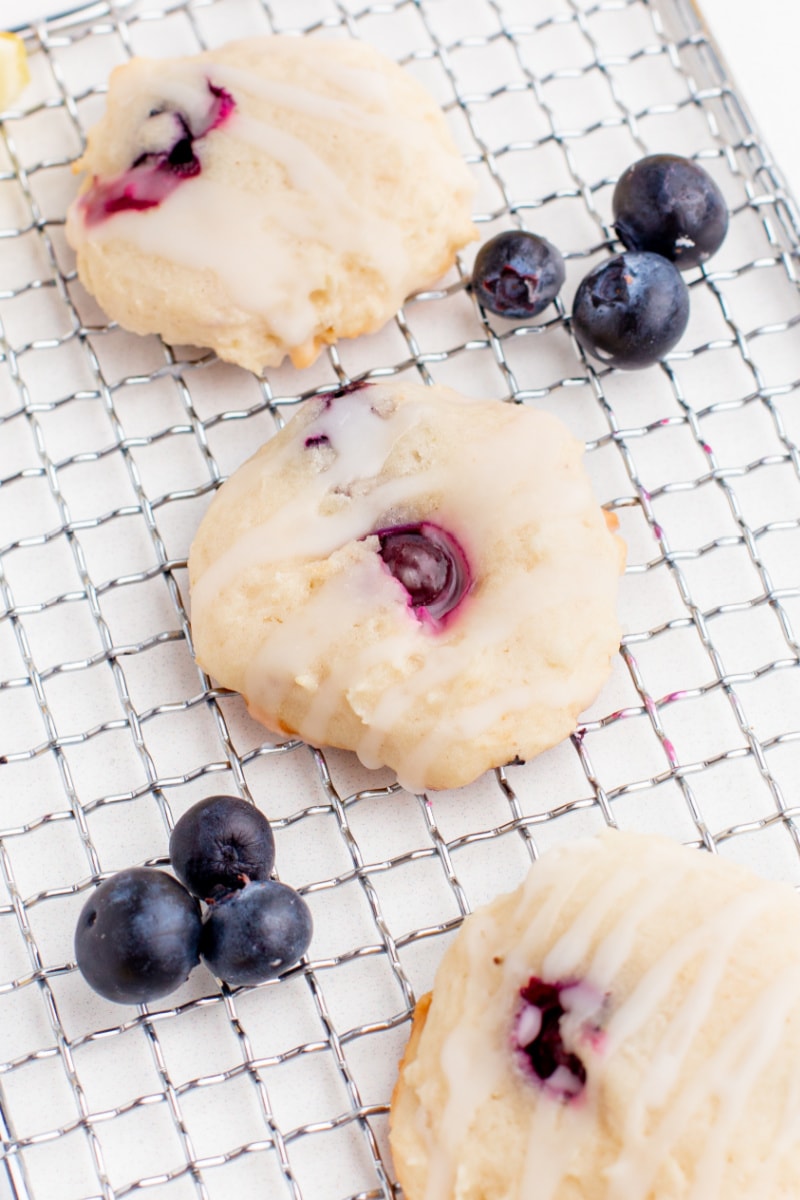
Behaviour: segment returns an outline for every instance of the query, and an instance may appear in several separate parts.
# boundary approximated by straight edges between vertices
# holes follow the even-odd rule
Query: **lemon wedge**
[[[24,42],[17,34],[0,32],[0,110],[7,108],[19,95],[30,80],[30,76]]]

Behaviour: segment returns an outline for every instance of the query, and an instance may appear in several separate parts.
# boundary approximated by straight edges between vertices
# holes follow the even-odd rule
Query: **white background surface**
[[[795,0],[760,0],[756,5],[750,0],[698,0],[700,9],[726,60],[743,98],[748,105],[766,143],[784,174],[796,198],[800,195],[800,142],[796,122],[797,100],[796,90],[797,46],[800,41],[800,4]]]

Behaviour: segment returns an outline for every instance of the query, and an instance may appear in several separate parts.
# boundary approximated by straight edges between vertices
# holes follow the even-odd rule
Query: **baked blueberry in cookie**
[[[578,1055],[566,1047],[561,1025],[566,1012],[562,998],[564,992],[569,992],[569,987],[561,984],[548,984],[534,975],[520,992],[522,1004],[516,1020],[515,1037],[517,1048],[537,1079],[546,1085],[557,1096],[564,1099],[574,1096],[582,1090],[586,1080],[586,1070]]]
[[[433,620],[441,620],[454,611],[469,590],[471,578],[464,552],[453,537],[435,524],[424,522],[418,525],[400,526],[378,531],[381,558],[394,578],[400,582],[408,594],[410,604],[420,619],[426,616]]]
[[[193,131],[188,118],[183,112],[157,106],[149,114],[141,129],[140,141],[149,147],[138,155],[127,170],[108,180],[95,179],[80,199],[80,207],[86,226],[93,226],[123,211],[142,211],[159,206],[181,182],[199,175],[202,169],[198,151],[199,144],[206,135],[223,124],[235,109],[235,101],[229,93],[207,81],[208,100],[206,115]]]

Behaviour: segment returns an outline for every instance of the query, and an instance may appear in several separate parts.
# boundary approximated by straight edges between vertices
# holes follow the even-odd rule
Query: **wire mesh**
[[[395,1190],[386,1141],[388,1102],[414,999],[428,988],[444,947],[467,910],[516,883],[541,848],[606,825],[664,832],[798,884],[800,692],[796,622],[800,597],[798,214],[693,8],[682,0],[345,0],[137,0],[25,29],[34,83],[0,125],[0,1071],[1,1196],[22,1200],[118,1200],[141,1191],[163,1200],[280,1196],[294,1200],[375,1200]],[[457,792],[414,797],[344,753],[270,742],[236,698],[199,673],[190,655],[186,568],[189,541],[215,487],[309,395],[348,379],[398,375],[553,410],[583,439],[599,499],[618,515],[630,555],[621,599],[625,636],[611,681],[572,739],[534,762],[502,769]],[[596,368],[574,344],[564,303],[530,326],[481,314],[465,287],[472,250],[440,288],[412,297],[384,332],[336,347],[304,373],[282,367],[261,380],[197,351],[130,335],[107,321],[78,283],[62,227],[84,134],[101,109],[109,69],[133,53],[189,53],[241,35],[283,30],[368,40],[400,61],[437,95],[479,183],[476,218],[483,238],[514,223],[546,235],[566,253],[568,302],[580,277],[614,245],[609,202],[617,175],[642,153],[663,150],[695,156],[718,181],[732,210],[729,238],[714,260],[687,275],[693,312],[686,337],[661,366],[634,375]],[[273,820],[280,876],[305,894],[317,925],[309,959],[278,983],[229,990],[200,968],[170,1000],[137,1009],[110,1005],[89,991],[74,966],[71,931],[95,881],[133,863],[164,864],[170,827],[196,799],[222,790],[253,798]]]

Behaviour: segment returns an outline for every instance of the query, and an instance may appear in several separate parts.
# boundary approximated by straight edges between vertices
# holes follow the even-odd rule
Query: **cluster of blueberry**
[[[588,273],[577,288],[572,311],[572,328],[581,347],[607,365],[623,369],[643,368],[660,360],[683,336],[689,317],[689,293],[679,272],[703,263],[719,248],[727,232],[728,214],[723,195],[708,174],[694,162],[678,156],[662,154],[645,157],[627,169],[617,183],[612,200],[614,228],[626,249]],[[499,233],[482,247],[476,258],[471,288],[485,309],[512,319],[528,319],[538,314],[554,300],[566,277],[561,253],[545,239],[522,230]]]
[[[269,878],[274,864],[274,838],[268,822],[259,810],[238,797],[212,796],[195,804],[175,824],[169,846],[171,863],[178,879],[156,868],[141,867],[124,870],[104,881],[89,898],[79,917],[74,940],[77,965],[90,986],[106,999],[122,1003],[151,1002],[177,989],[202,957],[219,978],[230,984],[253,984],[274,978],[301,958],[311,941],[312,921],[308,906],[295,890]],[[208,906],[203,919],[200,899]]]

